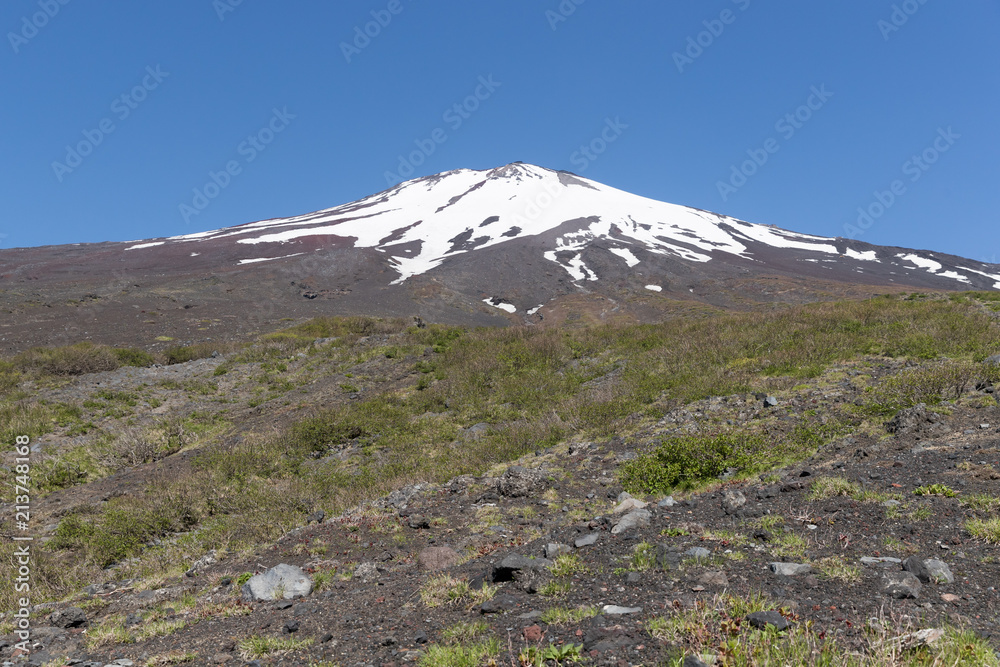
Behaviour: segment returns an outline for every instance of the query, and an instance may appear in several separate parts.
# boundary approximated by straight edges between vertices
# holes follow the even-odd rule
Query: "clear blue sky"
[[[414,177],[462,167],[483,169],[518,160],[571,171],[638,194],[804,232],[948,252],[1000,263],[1000,38],[1000,0],[912,0],[616,2],[593,0],[419,0],[94,2],[79,0],[6,0],[0,10],[0,90],[2,115],[0,247],[136,239],[188,233],[331,207],[384,189],[403,156]],[[857,227],[859,206],[873,215]]]

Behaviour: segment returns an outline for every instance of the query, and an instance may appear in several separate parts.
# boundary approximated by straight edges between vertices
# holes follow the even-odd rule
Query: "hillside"
[[[4,440],[30,435],[32,567],[32,665],[272,664],[276,665],[499,664],[696,665],[714,658],[721,664],[998,665],[1000,417],[993,388],[1000,380],[997,296],[994,292],[880,297],[748,313],[699,312],[658,324],[473,329],[399,319],[321,318],[288,322],[282,332],[193,346],[112,348],[86,343],[23,351],[0,362]],[[281,564],[303,569],[309,595],[289,600],[258,600],[260,575]],[[22,662],[13,630],[17,598],[7,586],[1,592],[0,658]],[[4,496],[5,536],[14,535],[14,497]],[[13,477],[16,453],[9,447],[2,462]],[[5,539],[3,562],[14,564],[14,544]],[[295,595],[295,581],[283,581],[279,594]]]

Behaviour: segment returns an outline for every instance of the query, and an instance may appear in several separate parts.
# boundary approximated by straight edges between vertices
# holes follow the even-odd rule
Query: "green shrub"
[[[218,351],[220,345],[213,343],[201,343],[187,346],[176,346],[168,348],[163,352],[167,364],[177,364],[199,359],[211,357],[214,352]]]
[[[772,443],[760,435],[744,433],[722,433],[708,436],[673,436],[666,439],[652,451],[624,464],[620,472],[621,483],[627,488],[652,493],[667,492],[681,485],[688,485],[718,477],[731,468],[741,471],[750,471],[758,465],[764,452]]]
[[[47,374],[59,376],[67,376],[114,370],[120,367],[121,363],[113,350],[109,347],[88,342],[82,342],[76,344],[53,348],[34,348],[15,357],[14,362],[22,367],[38,369]]]
[[[143,367],[147,367],[151,366],[155,363],[155,359],[152,354],[136,348],[118,348],[111,351],[117,358],[121,365],[128,366]]]
[[[867,389],[864,399],[863,409],[870,414],[888,415],[913,406],[919,403],[936,404],[947,398],[959,398],[975,379],[987,375],[989,372],[985,365],[964,361],[948,361],[943,363],[904,369],[896,374],[883,379],[876,385]]]

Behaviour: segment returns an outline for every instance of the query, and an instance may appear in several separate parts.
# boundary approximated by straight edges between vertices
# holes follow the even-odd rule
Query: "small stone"
[[[613,513],[618,514],[635,510],[644,509],[647,505],[647,503],[638,499],[634,498],[630,496],[622,501],[614,508]]]
[[[569,554],[572,550],[568,545],[560,543],[547,543],[543,549],[543,554],[545,558],[552,560],[561,555]]]
[[[754,629],[762,630],[770,626],[780,631],[790,627],[790,622],[777,611],[762,611],[749,614],[746,619]]]
[[[509,595],[498,595],[492,599],[484,602],[480,605],[480,613],[485,614],[501,613],[504,611],[517,607],[517,599]]]
[[[430,526],[430,522],[424,515],[418,514],[412,514],[408,517],[407,524],[411,529],[428,529]]]
[[[642,575],[638,572],[629,572],[626,576],[627,583],[634,584],[640,583],[642,580]]]
[[[707,549],[702,547],[693,547],[684,552],[684,555],[692,558],[700,560],[709,558],[711,556],[711,552]]]
[[[794,576],[812,573],[812,567],[808,564],[804,564],[777,562],[772,562],[768,564],[770,570],[777,575],[784,576]]]
[[[575,548],[580,548],[590,546],[596,543],[599,536],[599,533],[594,532],[576,539],[574,543]]]
[[[672,496],[668,496],[657,503],[658,506],[662,508],[667,508],[672,507],[678,504],[673,498]]]
[[[945,593],[941,595],[941,599],[945,602],[953,604],[958,604],[961,600],[960,596],[953,594],[949,593]]]
[[[541,641],[543,634],[542,629],[536,624],[523,628],[522,633],[525,641],[532,643],[536,643]]]
[[[642,607],[624,607],[616,605],[604,605],[602,608],[602,613],[610,615],[622,615],[642,612]]]
[[[917,598],[922,587],[919,579],[910,572],[903,571],[889,573],[883,577],[883,592],[897,599],[913,599]]]
[[[709,571],[702,574],[698,579],[698,583],[706,586],[725,587],[729,585],[728,579],[723,571]]]
[[[648,525],[652,516],[649,511],[642,509],[635,509],[621,518],[615,526],[611,529],[612,534],[618,534],[634,528],[643,527]]]
[[[429,640],[428,635],[423,631],[419,631],[414,638],[414,642],[417,644],[426,644]]]
[[[708,663],[704,662],[699,658],[693,655],[689,655],[684,658],[682,663],[682,667],[709,667]]]
[[[378,567],[374,562],[363,562],[356,566],[353,572],[353,579],[365,582],[371,581],[377,579],[380,574]]]
[[[768,408],[775,407],[778,403],[777,397],[772,396],[768,396],[763,399],[763,407]]]
[[[283,628],[283,632],[290,634],[298,631],[300,626],[298,621],[289,621],[285,623]]]

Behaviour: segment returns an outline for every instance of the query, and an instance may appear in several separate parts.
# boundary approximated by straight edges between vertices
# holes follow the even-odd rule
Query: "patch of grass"
[[[299,650],[306,648],[315,642],[312,638],[299,639],[289,638],[285,639],[274,637],[254,635],[240,641],[237,646],[242,658],[249,660]]]
[[[471,588],[467,581],[456,578],[446,574],[442,574],[430,578],[421,588],[420,593],[421,599],[425,605],[432,608],[451,603],[465,602],[470,607],[490,599],[496,594],[496,587],[486,584],[479,590]]]
[[[918,487],[914,490],[914,494],[925,496],[930,495],[935,496],[954,497],[958,493],[946,485],[935,483],[936,484],[926,485]]]
[[[861,484],[839,477],[818,477],[810,486],[809,500],[820,500],[840,496],[847,496],[859,502],[883,502],[888,499],[892,499],[892,495],[862,488]]]
[[[479,642],[466,644],[458,644],[445,646],[439,645],[431,645],[421,657],[418,664],[422,667],[481,667],[486,661],[499,655],[500,651],[500,641],[494,637]]]
[[[544,597],[559,597],[568,594],[572,587],[572,583],[567,580],[551,580],[546,582],[538,589],[538,593]]]
[[[476,621],[474,622],[460,622],[442,630],[442,639],[448,643],[467,643],[485,634],[489,631],[489,627],[487,623],[483,621]]]
[[[583,606],[574,608],[564,607],[553,607],[545,610],[541,615],[540,620],[551,625],[557,625],[576,624],[588,618],[596,616],[599,612],[598,608],[594,606]]]
[[[850,564],[844,558],[836,556],[831,556],[812,562],[812,566],[824,577],[830,579],[846,583],[855,583],[861,580],[862,574],[861,568]]]
[[[576,574],[582,573],[586,571],[586,567],[580,557],[575,554],[564,554],[557,557],[549,570],[554,577],[571,577]]]
[[[991,544],[996,544],[1000,545],[1000,517],[994,517],[987,519],[973,518],[966,521],[965,528],[974,538],[979,539]]]
[[[987,494],[973,494],[962,497],[962,504],[976,511],[987,512],[995,512],[1000,511],[1000,497],[994,496]]]
[[[692,488],[703,482],[719,477],[728,471],[742,476],[770,469],[804,458],[813,453],[825,442],[844,432],[845,424],[832,420],[826,424],[799,424],[790,433],[778,437],[777,445],[774,435],[744,431],[735,431],[704,435],[680,435],[667,437],[654,449],[622,465],[618,475],[626,490],[657,494],[667,493],[677,488]]]
[[[553,662],[559,666],[567,662],[576,663],[582,659],[583,644],[570,643],[561,645],[553,644],[544,647],[538,646],[526,647],[518,654],[521,665],[527,666],[542,667]]]

